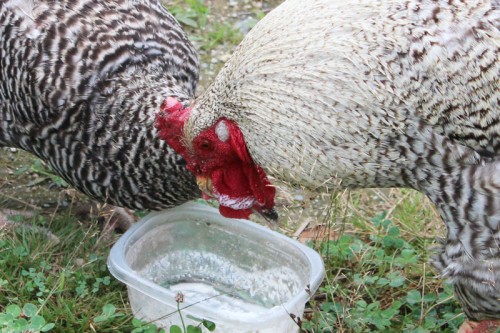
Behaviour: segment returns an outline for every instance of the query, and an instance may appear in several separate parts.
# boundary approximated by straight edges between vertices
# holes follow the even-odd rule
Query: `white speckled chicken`
[[[135,209],[160,209],[180,204],[199,195],[194,176],[185,169],[184,160],[162,141],[158,139],[153,124],[155,115],[162,101],[168,96],[174,96],[183,102],[193,98],[198,78],[198,61],[196,53],[179,24],[157,0],[136,1],[130,0],[0,0],[0,145],[19,147],[36,155],[48,163],[54,171],[79,190],[96,199]]]
[[[461,330],[465,332],[488,332],[499,326],[500,312],[500,125],[499,96],[500,63],[498,58],[500,15],[498,0],[455,1],[451,0],[288,0],[263,19],[246,37],[206,93],[188,108],[171,97],[166,100],[156,122],[162,138],[187,159],[189,169],[200,178],[209,178],[212,184],[207,191],[219,201],[221,214],[245,218],[253,211],[268,212],[273,208],[275,191],[266,175],[311,188],[409,187],[425,193],[437,207],[448,229],[447,240],[433,263],[453,284],[458,298],[469,321]]]

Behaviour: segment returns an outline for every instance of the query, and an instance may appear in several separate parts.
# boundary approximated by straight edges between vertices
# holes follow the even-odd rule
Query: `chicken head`
[[[169,97],[163,103],[161,109],[157,114],[155,124],[160,138],[164,140],[186,160],[188,170],[196,176],[200,187],[206,197],[212,197],[219,202],[219,211],[224,216],[232,218],[248,218],[252,212],[257,212],[268,218],[277,219],[274,207],[275,187],[271,185],[263,169],[253,161],[247,149],[243,135],[235,122],[224,118],[219,119],[214,125],[204,130],[190,143],[183,142],[183,126],[191,111],[191,107],[185,107],[173,97]]]

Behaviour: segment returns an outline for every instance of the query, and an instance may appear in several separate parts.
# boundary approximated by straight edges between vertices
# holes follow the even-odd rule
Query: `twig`
[[[29,203],[17,198],[11,196],[3,193],[0,193],[0,196],[2,196],[10,200],[16,201],[25,205],[33,209],[40,211],[42,210],[42,208]]]
[[[389,220],[390,218],[390,217],[397,206],[402,202],[409,196],[410,192],[409,192],[404,195],[395,203],[392,206],[386,213],[385,219]]]
[[[422,288],[421,307],[421,315],[419,320],[419,324],[420,326],[423,322],[424,318],[424,299],[425,291],[426,273],[426,264],[424,261],[423,266],[423,274],[422,279],[423,279],[422,284]]]
[[[292,236],[293,239],[298,239],[299,237],[302,233],[307,227],[310,224],[311,220],[312,219],[307,218],[299,227]]]

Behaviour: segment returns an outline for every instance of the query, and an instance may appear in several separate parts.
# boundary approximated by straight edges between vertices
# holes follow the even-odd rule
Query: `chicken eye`
[[[213,150],[213,146],[212,142],[206,139],[200,142],[199,145],[198,145],[201,150],[205,151],[209,151]]]

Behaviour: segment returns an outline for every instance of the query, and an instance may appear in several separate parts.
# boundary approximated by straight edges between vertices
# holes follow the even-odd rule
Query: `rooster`
[[[118,206],[139,209],[156,210],[181,204],[200,195],[195,179],[185,168],[184,160],[157,137],[153,124],[156,111],[166,96],[174,96],[183,103],[193,98],[199,75],[199,67],[197,55],[178,22],[158,1],[106,0],[0,0],[0,145],[22,148],[46,161],[57,174],[74,187],[92,198]]]
[[[500,14],[497,0],[444,1],[414,0],[288,0],[271,12],[247,35],[206,92],[191,107],[172,96],[164,101],[155,123],[161,137],[186,159],[188,168],[198,177],[202,190],[219,201],[221,212],[224,216],[246,218],[254,211],[272,214],[275,192],[268,176],[313,189],[330,189],[384,187],[409,187],[425,193],[436,206],[448,229],[446,242],[433,261],[438,270],[453,283],[456,294],[468,319],[461,328],[461,332],[490,332],[500,324],[500,132],[499,90],[500,66],[498,59]]]

